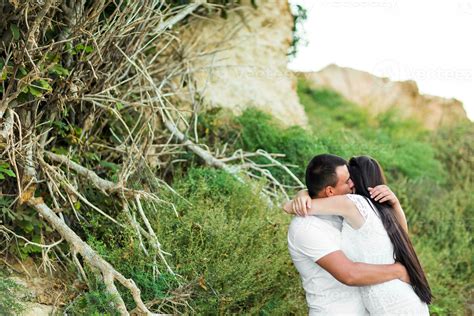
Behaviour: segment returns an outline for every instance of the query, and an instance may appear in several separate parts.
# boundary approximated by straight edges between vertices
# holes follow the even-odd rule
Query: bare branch
[[[116,191],[123,188],[112,182],[103,179],[98,176],[92,171],[76,163],[69,159],[65,156],[55,154],[51,152],[44,152],[45,156],[52,161],[62,164],[78,173],[80,175],[86,178],[91,181],[93,185],[105,192],[109,192]]]
[[[156,315],[147,309],[140,296],[140,290],[135,284],[133,280],[125,278],[121,273],[116,270],[106,261],[99,255],[72,230],[45,204],[41,198],[32,198],[27,203],[35,209],[48,221],[71,246],[72,250],[80,254],[89,265],[99,270],[102,275],[108,292],[113,295],[116,300],[117,308],[122,315],[128,315],[128,312],[119,292],[115,286],[114,281],[116,280],[129,290],[140,311],[148,315]]]

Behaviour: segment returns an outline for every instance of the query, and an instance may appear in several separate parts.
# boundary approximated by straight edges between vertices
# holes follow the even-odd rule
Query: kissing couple
[[[310,315],[429,315],[428,306],[432,299],[431,290],[408,234],[408,228],[404,212],[397,197],[386,184],[383,170],[376,160],[367,156],[352,157],[348,162],[340,157],[328,154],[314,156],[306,170],[306,182],[307,190],[300,191],[293,200],[287,202],[282,206],[287,213],[295,215],[290,224],[288,234],[288,248],[294,264],[300,275],[305,292]]]

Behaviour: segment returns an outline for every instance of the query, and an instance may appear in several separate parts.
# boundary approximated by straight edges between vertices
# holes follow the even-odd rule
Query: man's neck
[[[321,192],[319,192],[316,197],[317,198],[326,198],[328,197],[326,193],[323,191]]]

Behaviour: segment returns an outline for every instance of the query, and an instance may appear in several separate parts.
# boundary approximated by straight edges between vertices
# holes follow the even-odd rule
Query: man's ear
[[[326,196],[329,197],[335,195],[335,191],[333,187],[331,186],[327,186],[325,189]]]

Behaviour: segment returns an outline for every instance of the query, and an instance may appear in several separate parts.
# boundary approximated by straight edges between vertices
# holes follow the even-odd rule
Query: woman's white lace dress
[[[352,261],[376,264],[391,264],[395,262],[394,257],[393,244],[392,244],[375,207],[364,197],[359,195],[349,194],[347,196],[356,206],[361,214],[365,219],[365,223],[358,229],[354,229],[345,221],[343,221],[341,247],[343,251]],[[371,315],[429,315],[428,306],[420,300],[410,285],[400,280],[393,280],[382,284],[360,287],[361,295],[365,306]]]

